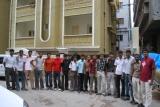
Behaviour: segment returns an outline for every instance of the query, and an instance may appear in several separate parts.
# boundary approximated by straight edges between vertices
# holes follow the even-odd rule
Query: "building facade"
[[[114,51],[116,43],[115,44],[116,28],[116,16],[115,12],[118,7],[118,0],[12,0],[11,11],[12,9],[11,22],[11,31],[10,35],[11,39],[11,43],[10,48],[27,48],[33,50],[46,52],[47,51],[65,53],[63,52],[70,53],[76,53],[74,52],[91,54],[100,53],[106,53],[112,51]]]
[[[139,27],[140,41],[141,45],[141,49],[143,48],[147,48],[149,51],[160,52],[160,0],[135,0],[134,3],[135,3],[134,8],[134,17],[135,27]]]
[[[10,12],[10,0],[0,0],[0,15],[1,13],[0,20],[0,53],[3,54],[4,54],[8,47],[9,41],[8,42],[9,38],[9,26]]]
[[[117,26],[117,49],[122,50],[124,50],[131,47],[131,35],[130,31],[131,27],[131,22],[130,18],[131,20],[130,9],[130,0],[120,0],[120,5],[119,10],[117,10],[118,25]]]

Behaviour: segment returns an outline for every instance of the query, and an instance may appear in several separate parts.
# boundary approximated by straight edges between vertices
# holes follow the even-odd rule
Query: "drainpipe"
[[[12,10],[13,0],[11,0],[10,3],[10,11],[9,15],[10,13],[9,19],[10,17],[9,22],[9,39],[8,48],[11,48],[11,37],[12,25]]]

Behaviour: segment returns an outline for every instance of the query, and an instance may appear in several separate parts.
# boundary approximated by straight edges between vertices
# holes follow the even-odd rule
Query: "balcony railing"
[[[24,5],[26,6],[17,7],[17,14],[16,12],[17,17],[21,17],[34,15],[35,13],[35,5]]]
[[[92,34],[80,34],[76,35],[66,35],[64,36],[64,40],[65,46],[90,46],[92,43]]]
[[[92,0],[65,0],[65,7],[66,9],[73,8],[77,8],[75,7],[79,8],[78,7],[91,6],[92,4]]]
[[[66,37],[76,37],[74,36],[78,37],[87,36],[92,36],[92,34],[78,34],[76,35],[63,35]]]
[[[20,38],[16,38],[15,43],[16,41],[16,47],[33,47],[34,45],[34,37],[18,37]]]

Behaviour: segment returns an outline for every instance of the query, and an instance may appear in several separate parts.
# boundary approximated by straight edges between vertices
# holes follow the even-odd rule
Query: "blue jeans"
[[[42,70],[35,69],[35,88],[39,89],[40,88],[44,88],[43,79],[43,77]],[[40,87],[39,85],[40,82]]]
[[[61,73],[54,72],[54,88],[57,88],[57,79],[58,81],[58,88],[62,88],[61,87],[60,74]]]
[[[125,96],[128,97],[132,97],[133,99],[133,93],[132,84],[132,80],[130,79],[132,79],[130,74],[125,74]]]
[[[48,88],[52,88],[52,72],[45,72],[45,76],[46,86]]]
[[[25,89],[25,80],[26,80],[24,71],[17,71],[16,78],[16,89],[19,90],[20,90],[19,80],[21,79],[22,87],[22,89]]]

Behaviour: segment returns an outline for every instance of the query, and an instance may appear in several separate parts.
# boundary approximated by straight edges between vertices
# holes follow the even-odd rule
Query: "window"
[[[123,2],[120,2],[119,4],[119,8],[122,8],[123,6]]]
[[[48,24],[44,24],[44,31],[48,31]]]
[[[35,0],[17,0],[17,5],[18,7],[21,6],[29,5],[33,5],[33,8],[35,4]]]
[[[117,35],[117,37],[119,41],[123,41],[123,35]]]
[[[92,33],[92,25],[88,25],[87,28],[88,29],[87,33],[90,34]]]
[[[29,36],[32,37],[34,36],[34,31],[32,30],[29,31]]]
[[[73,35],[78,34],[79,34],[79,25],[73,25],[72,28],[72,33]]]
[[[34,37],[34,31],[35,27],[34,29],[35,25],[34,21],[24,21],[26,22],[22,22],[16,23],[16,36],[17,38],[26,37]]]
[[[118,18],[119,25],[120,24],[124,24],[124,18]]]

